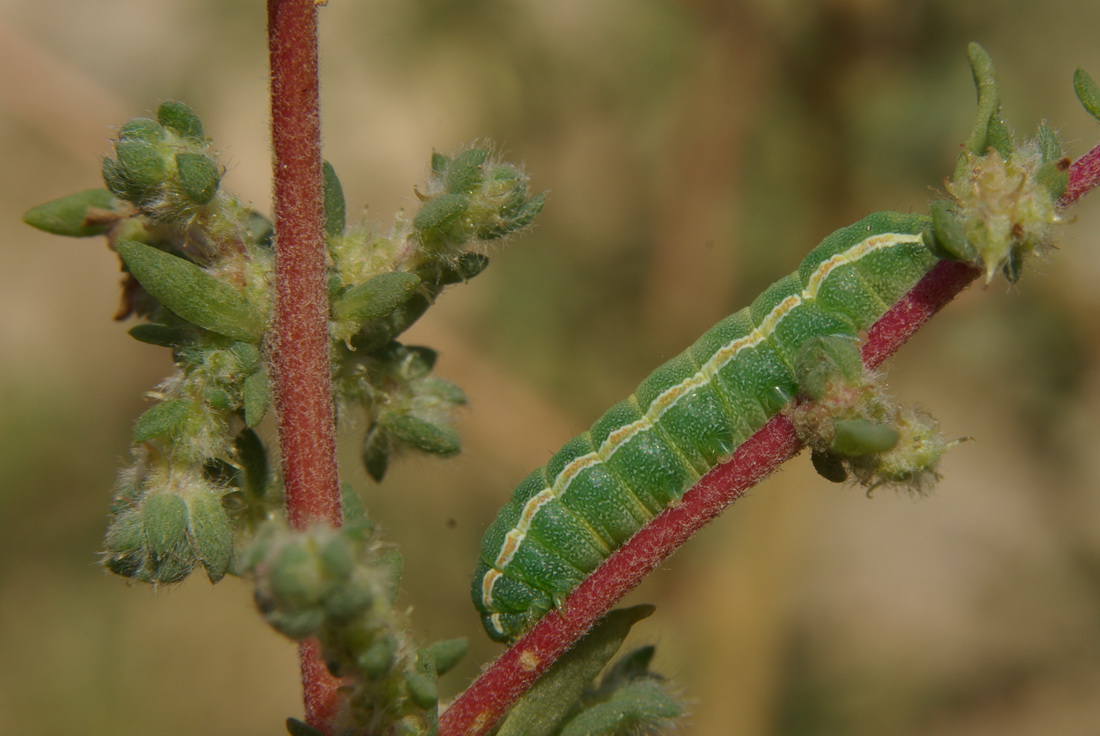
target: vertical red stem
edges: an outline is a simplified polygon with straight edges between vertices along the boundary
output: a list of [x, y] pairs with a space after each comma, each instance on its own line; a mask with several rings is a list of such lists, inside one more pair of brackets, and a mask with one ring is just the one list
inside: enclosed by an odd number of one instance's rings
[[[443, 714], [439, 731], [440, 736], [480, 736], [486, 733], [535, 680], [627, 592], [697, 531], [756, 484], [802, 448], [789, 419], [778, 414], [739, 448], [730, 461], [713, 469], [685, 494], [681, 503], [665, 510], [608, 558], [566, 598], [562, 605], [547, 615], [487, 669]], [[925, 323], [982, 273], [978, 269], [964, 263], [943, 261], [935, 266], [915, 287], [871, 327], [863, 347], [863, 360], [870, 368], [878, 367]], [[1058, 204], [1063, 209], [1100, 184], [1100, 145], [1070, 166], [1070, 185]]]
[[[274, 205], [276, 236], [276, 291], [275, 318], [270, 345], [288, 519], [292, 527], [301, 529], [318, 520], [339, 526], [341, 515], [329, 363], [328, 318], [320, 142], [316, 7], [313, 0], [268, 0], [268, 20], [274, 162]], [[320, 660], [317, 642], [305, 641], [299, 648], [307, 724], [328, 733], [337, 707], [337, 684]]]

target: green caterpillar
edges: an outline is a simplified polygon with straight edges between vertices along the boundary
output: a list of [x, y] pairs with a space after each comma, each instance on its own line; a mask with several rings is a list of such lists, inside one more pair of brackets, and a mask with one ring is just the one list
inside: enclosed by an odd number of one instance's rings
[[925, 241], [932, 221], [925, 216], [880, 211], [831, 234], [806, 257], [797, 271], [772, 285], [748, 307], [724, 319], [681, 354], [655, 370], [630, 397], [612, 407], [586, 432], [573, 439], [519, 485], [486, 534], [472, 584], [472, 597], [490, 637], [501, 642], [515, 639], [577, 586], [605, 558], [666, 507], [673, 504], [705, 473], [731, 456], [736, 448], [804, 391], [796, 368], [806, 348], [833, 336], [856, 340], [939, 261]]

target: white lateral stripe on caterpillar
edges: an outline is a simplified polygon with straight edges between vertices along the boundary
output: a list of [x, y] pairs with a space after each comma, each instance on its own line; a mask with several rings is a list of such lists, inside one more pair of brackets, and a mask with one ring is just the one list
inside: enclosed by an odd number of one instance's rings
[[787, 297], [773, 308], [749, 334], [740, 337], [721, 347], [696, 373], [658, 395], [639, 419], [613, 431], [595, 451], [575, 458], [563, 468], [549, 485], [526, 502], [515, 528], [509, 531], [494, 562], [494, 568], [485, 573], [482, 583], [482, 599], [486, 608], [493, 608], [492, 592], [505, 567], [512, 559], [522, 543], [538, 510], [550, 500], [564, 495], [572, 481], [585, 469], [599, 462], [605, 462], [619, 449], [639, 433], [654, 428], [661, 416], [693, 389], [711, 381], [723, 367], [743, 350], [758, 346], [772, 334], [785, 317], [802, 303], [814, 301], [825, 280], [837, 268], [854, 263], [874, 252], [901, 244], [921, 242], [921, 235], [910, 233], [880, 233], [865, 239], [847, 249], [828, 258], [815, 268], [802, 291]]

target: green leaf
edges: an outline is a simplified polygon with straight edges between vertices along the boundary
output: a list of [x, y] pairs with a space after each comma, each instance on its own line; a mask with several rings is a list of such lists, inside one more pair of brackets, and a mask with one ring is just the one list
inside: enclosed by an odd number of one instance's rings
[[795, 362], [795, 373], [802, 390], [813, 400], [821, 400], [827, 392], [830, 383], [838, 379], [844, 379], [848, 381], [860, 381], [863, 371], [863, 366], [858, 343], [853, 337], [841, 335], [831, 335], [808, 339], [797, 352]]
[[425, 452], [446, 457], [458, 453], [461, 449], [461, 440], [459, 434], [453, 428], [439, 425], [408, 414], [401, 414], [386, 418], [385, 428], [394, 438], [411, 445]]
[[439, 287], [467, 281], [473, 278], [485, 270], [489, 263], [489, 258], [483, 254], [471, 252], [461, 253], [454, 261], [445, 261], [437, 264], [438, 270], [434, 278], [425, 278]]
[[376, 680], [385, 676], [394, 666], [397, 647], [396, 643], [391, 636], [384, 634], [375, 639], [363, 654], [358, 657], [357, 664], [367, 677]]
[[608, 736], [640, 732], [640, 728], [676, 718], [683, 712], [682, 706], [665, 692], [657, 681], [645, 678], [626, 685], [618, 690], [606, 701], [587, 709], [571, 719], [560, 732], [560, 736]]
[[221, 173], [216, 163], [205, 155], [199, 153], [181, 152], [176, 155], [177, 174], [182, 190], [189, 200], [196, 204], [205, 205], [213, 199], [219, 187]]
[[249, 228], [252, 239], [256, 244], [267, 248], [271, 248], [274, 240], [274, 225], [268, 218], [261, 213], [252, 210], [249, 215]]
[[217, 583], [225, 574], [233, 557], [234, 541], [232, 525], [218, 497], [212, 493], [195, 493], [188, 497], [187, 502], [190, 518], [189, 527], [197, 555], [212, 583]]
[[1100, 120], [1100, 89], [1088, 73], [1082, 69], [1077, 69], [1074, 75], [1074, 88], [1077, 97], [1087, 112], [1096, 119]]
[[207, 386], [202, 393], [203, 399], [207, 406], [219, 411], [229, 411], [236, 408], [234, 399], [229, 392], [222, 388], [217, 386]]
[[386, 474], [390, 455], [392, 451], [392, 442], [389, 436], [382, 426], [376, 423], [369, 428], [365, 436], [362, 447], [361, 456], [364, 466], [371, 478], [377, 482], [381, 482]]
[[119, 140], [135, 139], [144, 141], [151, 144], [163, 142], [165, 136], [165, 132], [161, 124], [149, 118], [135, 118], [130, 120], [119, 129], [118, 136]]
[[482, 166], [488, 157], [489, 151], [485, 149], [469, 149], [458, 154], [450, 163], [447, 169], [445, 187], [447, 192], [454, 194], [463, 194], [470, 193], [484, 178]]
[[313, 607], [321, 601], [326, 585], [313, 546], [302, 537], [284, 546], [277, 554], [270, 570], [269, 581], [272, 591], [282, 608], [287, 610], [302, 609]]
[[[984, 155], [991, 146], [1007, 159], [1012, 150], [1011, 138], [1004, 123], [1000, 118], [1000, 98], [995, 70], [990, 56], [978, 43], [971, 43], [968, 47], [968, 56], [978, 96], [978, 109], [974, 125], [964, 144], [966, 150], [975, 155]], [[954, 176], [960, 177], [964, 174], [966, 167], [966, 156], [964, 152], [959, 158]]]
[[181, 136], [201, 140], [205, 138], [203, 126], [200, 118], [190, 106], [178, 101], [167, 101], [158, 106], [157, 117], [161, 125], [172, 130]]
[[417, 671], [405, 671], [404, 677], [410, 697], [416, 705], [423, 709], [433, 708], [438, 702], [438, 692], [435, 680], [428, 675]]
[[147, 191], [160, 184], [165, 180], [168, 174], [167, 162], [163, 154], [158, 148], [144, 140], [135, 138], [123, 138], [116, 145], [117, 160], [126, 179], [141, 191]]
[[438, 675], [442, 675], [451, 670], [465, 655], [468, 649], [468, 639], [464, 637], [438, 641], [428, 646], [425, 651], [431, 660]]
[[856, 457], [888, 451], [895, 446], [900, 438], [899, 432], [890, 426], [858, 418], [834, 421], [834, 438], [829, 449], [833, 454], [849, 457]]
[[263, 337], [264, 319], [259, 310], [230, 285], [210, 275], [195, 264], [150, 246], [131, 240], [120, 240], [117, 245], [118, 251], [130, 272], [146, 291], [173, 313], [205, 329], [245, 342], [258, 343]]
[[352, 534], [361, 541], [365, 541], [373, 532], [374, 526], [367, 515], [365, 507], [359, 495], [349, 483], [341, 483], [341, 497], [343, 521], [343, 532]]
[[402, 575], [403, 559], [398, 550], [390, 548], [383, 552], [376, 558], [375, 563], [387, 576], [387, 587], [388, 601], [391, 606], [395, 603], [399, 592]]
[[129, 335], [140, 342], [163, 347], [177, 347], [191, 341], [195, 335], [194, 328], [187, 326], [179, 326], [150, 323], [143, 323], [135, 326], [128, 331]]
[[438, 358], [437, 352], [424, 346], [404, 345], [393, 343], [393, 351], [388, 351], [395, 362], [399, 364], [400, 373], [403, 378], [409, 381], [427, 376], [432, 370]]
[[189, 515], [185, 502], [178, 496], [168, 493], [157, 493], [147, 497], [141, 507], [144, 531], [147, 541], [149, 554], [153, 569], [147, 571], [150, 579], [156, 582], [170, 583], [182, 580], [192, 569], [194, 561], [189, 551], [190, 546], [187, 534]]
[[287, 731], [290, 736], [326, 736], [323, 732], [308, 725], [300, 720], [292, 718], [288, 718], [286, 722]]
[[94, 210], [102, 210], [106, 214], [113, 211], [117, 201], [110, 191], [103, 189], [90, 189], [60, 198], [32, 208], [24, 213], [23, 221], [35, 228], [54, 234], [71, 237], [86, 237], [100, 235], [107, 231], [117, 218], [96, 218]]
[[324, 231], [331, 237], [342, 235], [346, 227], [346, 205], [342, 186], [333, 167], [328, 161], [323, 161], [324, 222]]
[[413, 273], [395, 271], [377, 275], [365, 282], [346, 291], [335, 300], [331, 310], [336, 320], [350, 320], [360, 325], [388, 315], [409, 300], [421, 282], [420, 278]]
[[632, 650], [615, 661], [613, 665], [607, 669], [601, 681], [599, 692], [610, 692], [626, 683], [639, 678], [652, 676], [648, 669], [656, 648], [652, 645], [645, 645]]
[[130, 185], [118, 161], [109, 157], [104, 157], [101, 167], [102, 177], [108, 189], [115, 195], [124, 200], [131, 201], [141, 196], [141, 190]]
[[978, 255], [966, 235], [962, 221], [953, 211], [952, 205], [946, 201], [940, 200], [933, 203], [930, 208], [931, 212], [932, 224], [930, 232], [931, 237], [925, 237], [926, 241], [937, 256], [970, 263], [974, 263], [978, 259]]
[[433, 152], [430, 161], [430, 167], [432, 172], [439, 174], [443, 173], [446, 170], [450, 163], [450, 158], [443, 154], [437, 152]]
[[652, 614], [654, 607], [642, 605], [610, 612], [572, 649], [560, 658], [513, 708], [499, 729], [497, 736], [550, 736], [558, 732], [559, 725], [570, 712], [586, 688], [618, 650], [633, 624]]
[[174, 399], [157, 404], [146, 411], [136, 421], [133, 432], [133, 443], [139, 444], [156, 438], [175, 433], [188, 419], [197, 408], [192, 401], [184, 399]]
[[248, 428], [254, 428], [262, 421], [270, 406], [272, 397], [271, 386], [266, 371], [261, 369], [247, 376], [242, 383], [242, 393], [245, 423]]
[[238, 460], [243, 473], [242, 488], [251, 498], [262, 499], [267, 492], [268, 464], [266, 450], [261, 439], [252, 429], [244, 429], [238, 435], [235, 441], [235, 447]]
[[413, 223], [414, 228], [421, 231], [426, 231], [438, 229], [449, 223], [467, 210], [469, 199], [467, 195], [459, 193], [446, 193], [425, 202], [414, 216]]

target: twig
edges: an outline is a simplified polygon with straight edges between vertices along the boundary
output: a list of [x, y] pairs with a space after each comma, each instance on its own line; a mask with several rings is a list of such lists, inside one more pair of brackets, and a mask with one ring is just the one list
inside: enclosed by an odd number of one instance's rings
[[[269, 344], [289, 523], [298, 530], [320, 520], [337, 526], [342, 522], [335, 450], [335, 431], [329, 370], [328, 309], [325, 285], [325, 253], [319, 115], [316, 8], [313, 0], [268, 0], [268, 20], [274, 160], [274, 205], [276, 236], [276, 298], [274, 323]], [[317, 642], [306, 640], [299, 646], [306, 723], [328, 733], [338, 705], [336, 683], [320, 660]]]

